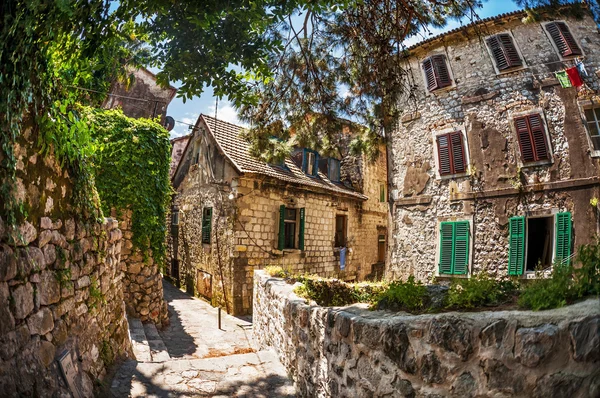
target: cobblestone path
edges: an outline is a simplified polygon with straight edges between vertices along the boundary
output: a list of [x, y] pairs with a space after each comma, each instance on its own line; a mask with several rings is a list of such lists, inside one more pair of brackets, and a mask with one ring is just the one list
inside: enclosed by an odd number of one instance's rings
[[142, 325], [137, 319], [130, 319], [130, 332], [136, 359], [125, 362], [112, 380], [111, 392], [114, 397], [295, 397], [294, 389], [276, 355], [270, 351], [256, 351], [252, 338], [251, 323], [222, 313], [221, 329], [218, 328], [217, 310], [202, 300], [190, 297], [164, 280], [164, 294], [169, 307], [170, 325], [160, 332], [151, 324]]

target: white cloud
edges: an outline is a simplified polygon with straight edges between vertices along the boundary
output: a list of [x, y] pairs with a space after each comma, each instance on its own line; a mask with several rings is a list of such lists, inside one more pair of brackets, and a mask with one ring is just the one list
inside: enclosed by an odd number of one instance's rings
[[[247, 126], [247, 124], [240, 121], [238, 118], [237, 112], [230, 102], [226, 101], [220, 101], [216, 115], [217, 119], [242, 126]], [[209, 105], [205, 114], [211, 117], [215, 117], [215, 105]]]

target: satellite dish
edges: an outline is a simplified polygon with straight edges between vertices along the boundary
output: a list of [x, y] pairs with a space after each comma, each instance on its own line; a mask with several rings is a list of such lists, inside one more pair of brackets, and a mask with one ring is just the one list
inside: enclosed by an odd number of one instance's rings
[[164, 123], [164, 127], [165, 127], [167, 131], [171, 131], [174, 127], [175, 126], [175, 122], [174, 118], [170, 116], [166, 116]]

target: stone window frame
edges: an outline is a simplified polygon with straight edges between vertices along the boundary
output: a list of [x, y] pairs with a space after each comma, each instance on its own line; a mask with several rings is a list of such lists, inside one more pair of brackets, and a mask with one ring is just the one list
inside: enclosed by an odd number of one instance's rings
[[[424, 90], [427, 96], [434, 96], [438, 94], [447, 92], [456, 89], [457, 86], [449, 56], [445, 48], [443, 49], [434, 50], [418, 60], [418, 67], [420, 71], [422, 80], [424, 84]], [[452, 84], [446, 87], [445, 87], [431, 91], [428, 90], [427, 85], [427, 78], [423, 66], [423, 62], [429, 58], [436, 55], [444, 55], [446, 64]]]
[[[516, 147], [515, 149], [516, 153], [517, 166], [521, 168], [525, 168], [548, 165], [552, 165], [554, 162], [554, 156], [553, 145], [550, 132], [545, 114], [542, 108], [534, 108], [524, 111], [520, 111], [509, 113], [508, 118], [510, 133]], [[518, 134], [515, 125], [515, 119], [519, 117], [530, 115], [535, 113], [539, 114], [545, 130], [548, 148], [548, 158], [549, 159], [524, 163], [520, 148]]]
[[588, 142], [590, 154], [591, 157], [594, 158], [600, 157], [600, 150], [595, 150], [591, 138], [590, 132], [587, 126], [588, 121], [585, 115], [585, 109], [592, 109], [596, 107], [600, 109], [600, 103], [596, 103], [589, 101], [578, 101], [578, 107], [580, 111], [580, 115], [586, 131], [586, 135]]
[[[581, 44], [581, 40], [577, 36], [567, 21], [558, 19], [556, 20], [547, 21], [540, 23], [543, 32], [549, 41], [556, 54], [557, 54], [560, 60], [571, 60], [580, 57], [585, 57], [585, 51]], [[562, 55], [556, 44], [550, 35], [546, 28], [546, 25], [551, 24], [549, 23], [562, 22], [568, 27], [569, 31], [577, 43], [581, 51], [581, 55], [571, 55], [564, 57]]]
[[[497, 76], [503, 75], [528, 69], [529, 67], [524, 56], [523, 55], [517, 42], [514, 35], [511, 30], [497, 32], [494, 34], [483, 37], [483, 43], [486, 49], [492, 63], [492, 65]], [[517, 67], [504, 70], [499, 70], [496, 64], [495, 59], [487, 42], [490, 37], [496, 36], [502, 34], [507, 34], [511, 36], [513, 43], [518, 54], [523, 64], [521, 67]]]
[[[436, 231], [435, 240], [436, 238], [435, 249], [435, 264], [434, 262], [435, 271], [434, 275], [436, 278], [447, 279], [456, 278], [469, 279], [473, 273], [473, 263], [475, 239], [474, 234], [474, 215], [469, 216], [465, 215], [454, 215], [452, 216], [441, 216], [437, 217], [435, 227]], [[440, 232], [440, 224], [443, 222], [454, 222], [457, 221], [469, 221], [469, 259], [466, 274], [440, 274], [438, 265], [440, 260], [440, 239], [441, 241]]]
[[[445, 180], [466, 177], [469, 175], [469, 171], [471, 167], [469, 145], [466, 132], [466, 127], [462, 124], [461, 124], [455, 128], [454, 127], [450, 127], [440, 130], [432, 131], [434, 156], [435, 166], [436, 166], [434, 171], [436, 180]], [[458, 131], [461, 133], [464, 146], [464, 154], [466, 163], [464, 172], [460, 173], [444, 175], [440, 175], [439, 170], [440, 168], [437, 141], [438, 136]]]

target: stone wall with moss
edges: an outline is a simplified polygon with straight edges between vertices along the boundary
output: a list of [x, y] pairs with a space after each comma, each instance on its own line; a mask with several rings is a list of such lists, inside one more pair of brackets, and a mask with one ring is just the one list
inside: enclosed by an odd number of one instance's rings
[[17, 164], [17, 195], [27, 213], [16, 229], [11, 229], [4, 216], [0, 218], [0, 391], [2, 396], [66, 396], [69, 390], [60, 372], [57, 360], [65, 354], [71, 356], [74, 365], [76, 385], [82, 396], [91, 396], [94, 388], [100, 385], [110, 365], [118, 358], [128, 355], [131, 350], [126, 318], [120, 260], [122, 233], [115, 219], [96, 219], [77, 212], [73, 197], [73, 183], [68, 171], [62, 168], [51, 153], [43, 157], [35, 145], [36, 133], [30, 129], [25, 131], [15, 149]]
[[600, 308], [595, 298], [565, 308], [541, 312], [511, 311], [415, 315], [369, 310], [359, 305], [342, 308], [323, 307], [309, 304], [292, 293], [293, 286], [280, 279], [272, 278], [262, 271], [256, 271], [254, 281], [253, 334], [261, 347], [274, 349], [296, 384], [296, 390], [299, 397], [461, 397], [568, 397], [591, 398], [600, 396], [600, 351], [598, 338], [600, 331]]

